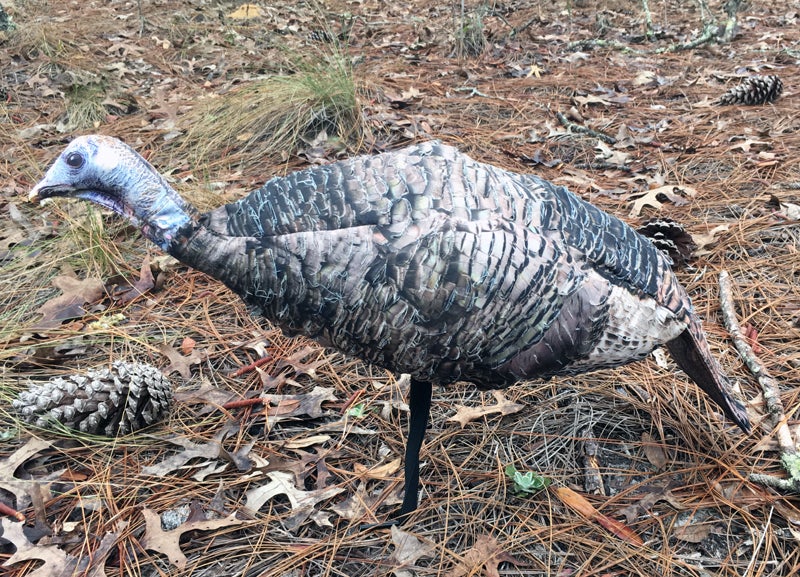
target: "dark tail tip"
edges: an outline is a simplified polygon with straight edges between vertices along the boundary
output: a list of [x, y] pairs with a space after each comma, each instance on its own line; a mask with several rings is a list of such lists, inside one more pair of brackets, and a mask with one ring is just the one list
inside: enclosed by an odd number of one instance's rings
[[667, 343], [667, 347], [676, 362], [697, 385], [721, 408], [728, 418], [733, 421], [746, 433], [751, 432], [751, 425], [744, 405], [731, 394], [729, 382], [711, 355], [707, 342], [698, 323], [690, 323], [689, 327], [675, 339]]

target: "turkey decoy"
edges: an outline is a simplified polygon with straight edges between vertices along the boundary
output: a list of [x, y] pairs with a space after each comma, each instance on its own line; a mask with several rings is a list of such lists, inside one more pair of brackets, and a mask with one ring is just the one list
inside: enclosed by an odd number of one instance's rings
[[72, 141], [29, 195], [33, 201], [66, 196], [92, 201], [127, 217], [155, 244], [182, 262], [222, 281], [254, 310], [291, 334], [304, 334], [329, 347], [387, 369], [411, 374], [410, 417], [405, 466], [406, 492], [399, 514], [402, 518], [417, 507], [419, 452], [429, 413], [432, 383], [445, 384], [464, 379], [484, 388], [503, 387], [522, 380], [580, 373], [639, 360], [664, 343], [678, 364], [745, 433], [750, 427], [744, 406], [731, 395], [728, 381], [712, 357], [699, 321], [666, 256], [626, 224], [565, 190], [533, 175], [519, 174], [481, 163], [440, 142], [429, 142], [374, 156], [362, 156], [277, 177], [243, 199], [202, 214], [181, 198], [148, 162], [121, 141], [107, 136], [82, 136]]

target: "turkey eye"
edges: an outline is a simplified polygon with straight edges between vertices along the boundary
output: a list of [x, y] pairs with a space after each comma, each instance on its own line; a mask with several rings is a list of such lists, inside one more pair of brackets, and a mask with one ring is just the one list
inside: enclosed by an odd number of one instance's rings
[[69, 154], [66, 158], [67, 165], [73, 168], [80, 168], [84, 163], [84, 157], [79, 153], [74, 152]]

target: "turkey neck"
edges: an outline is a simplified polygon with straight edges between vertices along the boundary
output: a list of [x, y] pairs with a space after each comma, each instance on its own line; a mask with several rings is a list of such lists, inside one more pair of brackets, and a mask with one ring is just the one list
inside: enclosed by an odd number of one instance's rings
[[207, 214], [192, 219], [178, 230], [173, 240], [167, 248], [167, 252], [184, 264], [209, 275], [221, 281], [233, 291], [243, 295], [242, 284], [246, 277], [249, 246], [256, 240], [251, 238], [225, 236], [206, 227]]

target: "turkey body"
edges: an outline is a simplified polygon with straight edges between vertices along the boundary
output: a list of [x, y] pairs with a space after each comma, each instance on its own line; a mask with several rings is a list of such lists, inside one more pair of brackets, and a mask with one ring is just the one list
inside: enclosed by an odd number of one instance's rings
[[440, 383], [465, 380], [487, 387], [496, 387], [527, 379], [611, 367], [644, 357], [658, 345], [676, 338], [688, 325], [692, 307], [661, 252], [619, 220], [562, 189], [533, 176], [516, 174], [474, 161], [453, 148], [433, 142], [382, 155], [356, 158], [276, 178], [244, 199], [211, 212], [186, 227], [168, 251], [180, 260], [223, 281], [252, 307], [291, 334], [304, 334], [340, 351], [413, 378]]
[[353, 158], [275, 178], [245, 198], [201, 215], [180, 197], [148, 163], [126, 145], [110, 137], [90, 136], [74, 139], [31, 194], [31, 198], [78, 197], [110, 207], [139, 225], [145, 236], [184, 263], [221, 280], [256, 312], [291, 334], [304, 334], [323, 344], [386, 369], [412, 375], [410, 436], [406, 456], [407, 491], [401, 515], [415, 509], [419, 449], [429, 410], [431, 385], [465, 380], [486, 388], [502, 387], [518, 381], [617, 366], [642, 358], [664, 343], [680, 366], [746, 432], [750, 427], [744, 407], [730, 394], [728, 382], [712, 357], [697, 316], [664, 255], [628, 225], [565, 190], [535, 176], [515, 173], [479, 162], [440, 142], [424, 143], [393, 152]]

